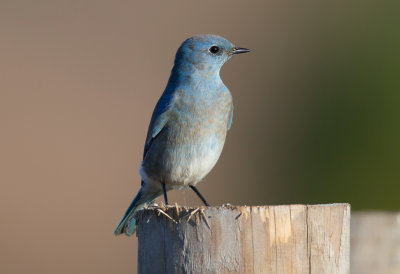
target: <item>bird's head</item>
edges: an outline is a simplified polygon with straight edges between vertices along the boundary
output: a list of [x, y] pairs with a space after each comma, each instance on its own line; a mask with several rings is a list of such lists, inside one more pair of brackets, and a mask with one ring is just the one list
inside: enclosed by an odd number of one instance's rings
[[182, 69], [188, 68], [193, 66], [198, 70], [206, 72], [218, 72], [224, 63], [230, 59], [235, 54], [248, 52], [251, 50], [237, 47], [225, 38], [215, 35], [200, 35], [192, 37], [183, 42], [177, 52], [174, 64]]

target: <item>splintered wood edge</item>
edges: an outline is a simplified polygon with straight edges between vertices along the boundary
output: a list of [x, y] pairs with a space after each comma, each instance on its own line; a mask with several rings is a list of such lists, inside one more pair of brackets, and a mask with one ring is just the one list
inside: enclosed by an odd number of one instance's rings
[[[174, 205], [160, 205], [152, 206], [142, 209], [138, 211], [135, 217], [138, 223], [144, 220], [153, 216], [158, 216], [162, 215], [171, 221], [177, 224], [184, 220], [188, 222], [193, 219], [197, 224], [204, 216], [204, 210], [229, 211], [234, 211], [239, 212], [238, 217], [245, 217], [249, 214], [254, 210], [258, 210], [262, 208], [267, 209], [273, 208], [296, 207], [305, 207], [307, 211], [310, 209], [334, 207], [341, 207], [350, 209], [351, 205], [348, 203], [317, 204], [299, 204], [277, 205], [269, 205], [247, 206], [248, 205], [238, 206], [229, 204], [225, 204], [221, 206], [205, 206], [195, 207], [181, 206], [175, 203]], [[207, 221], [206, 217], [202, 219]]]

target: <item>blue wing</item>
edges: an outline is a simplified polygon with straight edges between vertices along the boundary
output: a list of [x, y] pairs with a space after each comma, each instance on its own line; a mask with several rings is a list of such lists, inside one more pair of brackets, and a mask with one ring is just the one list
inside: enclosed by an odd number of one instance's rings
[[164, 92], [157, 104], [153, 112], [151, 120], [149, 127], [145, 144], [143, 157], [144, 159], [153, 141], [163, 129], [167, 123], [169, 118], [168, 111], [170, 108], [172, 100], [172, 94], [170, 93]]
[[233, 118], [233, 111], [234, 109], [232, 104], [231, 109], [230, 115], [227, 127], [228, 131], [230, 129], [232, 124]]

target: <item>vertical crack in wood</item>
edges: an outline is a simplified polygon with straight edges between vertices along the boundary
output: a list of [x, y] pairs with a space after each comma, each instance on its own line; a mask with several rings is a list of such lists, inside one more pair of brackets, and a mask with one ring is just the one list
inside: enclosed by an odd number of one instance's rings
[[[164, 254], [163, 258], [164, 266], [164, 273], [168, 273], [166, 271], [167, 266], [166, 257], [167, 259], [166, 253], [167, 255], [166, 248], [166, 230], [167, 222], [164, 222], [164, 238], [163, 236], [164, 240], [163, 246]], [[163, 215], [161, 218], [165, 218]]]
[[[253, 212], [252, 208], [254, 207], [250, 207], [250, 214], [251, 228], [252, 244], [252, 262], [253, 274], [255, 273], [255, 260], [254, 255], [255, 257], [254, 242], [254, 236], [253, 219]], [[258, 213], [260, 212], [258, 211], [257, 211]]]
[[[289, 205], [289, 214], [291, 230], [291, 237], [293, 242], [293, 246], [294, 246], [293, 250], [296, 250], [296, 237], [295, 230], [293, 226], [292, 213], [292, 207], [293, 206]], [[293, 255], [292, 251], [290, 254], [290, 265], [291, 273], [294, 273], [293, 268], [294, 259], [292, 255]]]
[[311, 274], [312, 267], [311, 262], [312, 262], [311, 257], [311, 244], [312, 238], [310, 234], [309, 221], [309, 207], [307, 204], [306, 209], [306, 218], [307, 236], [307, 249], [309, 269], [309, 273]]
[[[201, 263], [200, 265], [201, 269], [201, 273], [206, 273], [203, 270], [203, 266], [206, 265], [202, 262], [204, 262], [204, 248], [203, 243], [200, 244], [201, 248]], [[196, 226], [195, 230], [196, 230], [197, 239], [199, 240], [199, 231], [198, 227], [200, 226]], [[201, 230], [203, 233], [203, 229], [201, 226]], [[211, 227], [210, 228], [211, 230]]]
[[275, 229], [274, 230], [275, 246], [275, 262], [276, 260], [275, 265], [276, 273], [279, 274], [278, 267], [278, 250], [277, 237], [276, 233], [277, 229], [276, 222], [275, 208], [275, 206], [273, 209], [274, 221], [274, 225]]
[[[245, 236], [240, 237], [239, 235], [238, 238], [239, 239], [241, 240], [241, 248], [243, 253], [247, 253], [246, 238]], [[243, 270], [246, 271], [247, 262], [246, 258], [248, 257], [244, 255], [243, 258]], [[239, 229], [243, 226], [246, 226], [246, 220], [243, 220], [242, 218], [242, 225], [239, 224]]]
[[345, 224], [344, 220], [346, 208], [343, 208], [342, 215], [342, 221], [343, 219], [340, 233], [339, 246], [339, 262], [337, 262], [337, 266], [338, 266], [341, 259], [342, 249], [342, 245], [343, 229], [343, 225]]

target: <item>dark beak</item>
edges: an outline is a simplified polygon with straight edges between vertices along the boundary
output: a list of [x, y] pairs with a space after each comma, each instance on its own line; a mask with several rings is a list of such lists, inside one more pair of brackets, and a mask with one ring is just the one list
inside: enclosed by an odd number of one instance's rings
[[243, 53], [250, 52], [250, 50], [246, 48], [233, 48], [231, 52], [233, 54], [239, 54]]

